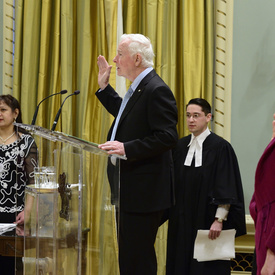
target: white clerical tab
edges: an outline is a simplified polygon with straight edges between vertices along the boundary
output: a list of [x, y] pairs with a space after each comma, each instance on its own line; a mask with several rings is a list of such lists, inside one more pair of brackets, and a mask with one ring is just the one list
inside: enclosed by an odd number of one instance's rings
[[184, 165], [187, 166], [191, 166], [192, 161], [194, 156], [194, 154], [196, 150], [196, 146], [197, 140], [196, 142], [196, 137], [192, 134], [190, 143], [188, 144], [189, 148], [185, 161]]
[[202, 166], [202, 159], [203, 143], [207, 136], [211, 133], [209, 129], [207, 128], [205, 131], [198, 136], [196, 137], [192, 134], [190, 143], [187, 145], [190, 146], [186, 157], [184, 165], [187, 166], [191, 166], [192, 161], [194, 156], [195, 156], [195, 167], [199, 167]]

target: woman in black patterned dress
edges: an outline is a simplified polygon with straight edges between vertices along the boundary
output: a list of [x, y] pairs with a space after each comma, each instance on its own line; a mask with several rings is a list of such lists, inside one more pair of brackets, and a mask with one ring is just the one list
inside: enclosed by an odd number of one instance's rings
[[[14, 126], [13, 122], [22, 122], [20, 105], [16, 99], [10, 95], [1, 95], [0, 98], [0, 223], [15, 223], [18, 225], [24, 225], [24, 221], [28, 219], [32, 204], [32, 200], [29, 195], [25, 203], [25, 188], [27, 184], [33, 184], [34, 180], [34, 175], [33, 171], [37, 160], [37, 148], [32, 136], [25, 132], [18, 131], [18, 128]], [[0, 256], [1, 274], [14, 274], [14, 269], [15, 257], [6, 257]], [[3, 269], [7, 268], [4, 273]]]

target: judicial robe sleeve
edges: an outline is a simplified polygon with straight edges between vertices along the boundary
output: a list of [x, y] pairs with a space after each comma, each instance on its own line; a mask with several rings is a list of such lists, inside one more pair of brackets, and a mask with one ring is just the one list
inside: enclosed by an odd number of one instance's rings
[[224, 221], [223, 229], [235, 228], [237, 232], [236, 231], [236, 236], [246, 234], [245, 214], [244, 201], [243, 191], [241, 177], [238, 163], [236, 155], [230, 143], [229, 143], [223, 139], [220, 142], [219, 146], [216, 147], [217, 153], [215, 166], [214, 173], [213, 187], [211, 191], [212, 204], [216, 205], [223, 204], [231, 204], [227, 220], [228, 221]]

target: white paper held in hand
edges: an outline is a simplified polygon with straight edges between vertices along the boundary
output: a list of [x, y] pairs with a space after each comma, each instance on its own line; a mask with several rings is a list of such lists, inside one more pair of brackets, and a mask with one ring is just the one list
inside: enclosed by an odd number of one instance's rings
[[236, 229], [231, 229], [229, 230], [223, 230], [218, 238], [214, 240], [208, 239], [209, 230], [198, 230], [197, 235], [195, 242], [194, 249], [194, 259], [197, 259], [198, 262], [204, 261], [223, 260], [229, 260], [235, 257], [235, 239]]

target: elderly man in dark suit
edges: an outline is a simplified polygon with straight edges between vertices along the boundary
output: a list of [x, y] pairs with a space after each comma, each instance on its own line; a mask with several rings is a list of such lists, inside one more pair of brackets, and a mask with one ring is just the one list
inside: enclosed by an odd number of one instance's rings
[[127, 160], [121, 160], [120, 179], [120, 190], [119, 259], [120, 275], [127, 274], [150, 275], [157, 274], [157, 265], [154, 244], [158, 228], [165, 210], [172, 206], [174, 199], [172, 150], [178, 139], [176, 126], [177, 122], [177, 109], [175, 99], [170, 89], [158, 75], [152, 67], [154, 54], [150, 40], [141, 34], [123, 34], [114, 60], [118, 75], [129, 79], [132, 83], [123, 100], [109, 84], [109, 78], [112, 66], [109, 65], [103, 56], [98, 57], [98, 64], [99, 70], [98, 81], [100, 88], [95, 94], [103, 105], [115, 118], [108, 135], [106, 143], [99, 145], [99, 148], [107, 151], [111, 154], [125, 155]]

